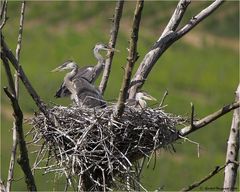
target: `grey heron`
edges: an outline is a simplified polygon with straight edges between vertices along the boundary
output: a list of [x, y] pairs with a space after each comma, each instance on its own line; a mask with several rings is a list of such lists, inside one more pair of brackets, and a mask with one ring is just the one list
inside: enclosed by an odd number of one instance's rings
[[[105, 65], [105, 60], [101, 54], [99, 52], [102, 50], [109, 51], [119, 51], [106, 45], [102, 43], [97, 43], [94, 48], [93, 50], [94, 54], [95, 57], [98, 61], [97, 65], [93, 66], [87, 66], [80, 68], [78, 68], [76, 73], [75, 78], [79, 78], [82, 77], [86, 79], [89, 83], [94, 83], [101, 73]], [[57, 98], [69, 96], [71, 94], [69, 90], [67, 88], [63, 82], [60, 87], [56, 93], [55, 96]], [[64, 63], [75, 63], [74, 61], [70, 60], [69, 60]]]
[[69, 92], [71, 99], [72, 100], [78, 105], [84, 105], [90, 107], [98, 107], [96, 106], [104, 107], [106, 104], [97, 88], [88, 81], [84, 76], [80, 77], [78, 75], [78, 65], [74, 62], [70, 62], [68, 61], [63, 64], [52, 71], [53, 72], [69, 70], [71, 71], [65, 75], [63, 84]]
[[145, 100], [151, 100], [156, 101], [156, 99], [147, 93], [143, 91], [138, 91], [136, 94], [135, 98], [133, 99], [128, 99], [126, 103], [126, 105], [130, 106], [134, 106], [134, 107], [142, 109], [147, 107], [147, 104]]

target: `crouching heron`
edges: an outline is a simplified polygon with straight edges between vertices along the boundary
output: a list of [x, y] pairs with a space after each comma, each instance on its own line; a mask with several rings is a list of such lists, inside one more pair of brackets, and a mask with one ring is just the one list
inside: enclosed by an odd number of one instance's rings
[[136, 94], [135, 98], [133, 99], [128, 99], [126, 103], [126, 105], [130, 106], [134, 106], [134, 107], [142, 109], [147, 107], [147, 102], [144, 100], [151, 100], [156, 101], [156, 99], [147, 93], [143, 91], [138, 91]]
[[[89, 83], [93, 84], [99, 76], [103, 70], [105, 65], [105, 60], [101, 54], [100, 53], [101, 50], [108, 51], [119, 51], [106, 45], [102, 43], [97, 43], [93, 49], [94, 55], [98, 62], [97, 65], [93, 66], [86, 66], [81, 68], [77, 68], [76, 70], [75, 78], [85, 78]], [[55, 95], [56, 98], [64, 97], [72, 95], [71, 94], [69, 89], [65, 86], [64, 82], [63, 82], [60, 87], [57, 91]], [[75, 63], [74, 61], [70, 60], [69, 60], [64, 63]]]
[[84, 76], [80, 76], [78, 75], [79, 73], [78, 66], [75, 62], [71, 61], [73, 62], [66, 62], [52, 71], [53, 72], [69, 70], [71, 71], [65, 75], [63, 84], [66, 88], [68, 91], [71, 98], [74, 102], [76, 104], [79, 106], [83, 105], [89, 107], [98, 107], [96, 106], [102, 107], [106, 106], [106, 102], [104, 101], [102, 96], [96, 87], [90, 83]]

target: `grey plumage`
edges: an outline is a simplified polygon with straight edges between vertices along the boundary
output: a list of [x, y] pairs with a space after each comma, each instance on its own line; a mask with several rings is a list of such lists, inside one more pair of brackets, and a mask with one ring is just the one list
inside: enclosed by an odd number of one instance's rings
[[[94, 54], [95, 57], [98, 61], [97, 65], [93, 66], [87, 66], [80, 68], [78, 68], [75, 78], [83, 78], [89, 82], [89, 83], [93, 84], [99, 76], [103, 70], [104, 69], [105, 61], [104, 59], [99, 52], [101, 50], [106, 50], [104, 51], [110, 50], [115, 51], [115, 49], [111, 48], [110, 48], [106, 45], [101, 43], [97, 43], [94, 48], [93, 50]], [[67, 88], [63, 82], [60, 87], [57, 91], [55, 95], [56, 98], [64, 97], [69, 96], [71, 95], [70, 91]], [[65, 62], [66, 63], [75, 62], [71, 60], [70, 60]]]
[[79, 74], [78, 72], [79, 70], [78, 66], [75, 62], [69, 61], [63, 64], [52, 71], [53, 72], [58, 71], [71, 70], [70, 72], [65, 75], [63, 84], [66, 89], [68, 89], [69, 94], [71, 97], [71, 101], [72, 99], [76, 105], [82, 106], [82, 105], [90, 107], [98, 107], [96, 106], [104, 107], [106, 104], [97, 88], [96, 88], [86, 79], [84, 77], [78, 76]]

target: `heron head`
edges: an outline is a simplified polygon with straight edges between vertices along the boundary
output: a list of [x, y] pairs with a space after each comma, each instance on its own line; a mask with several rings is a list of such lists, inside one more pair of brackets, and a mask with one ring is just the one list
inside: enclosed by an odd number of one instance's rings
[[51, 71], [51, 72], [55, 72], [59, 71], [60, 73], [60, 71], [71, 70], [76, 69], [78, 67], [76, 63], [74, 61], [70, 60], [67, 61], [63, 63], [63, 64]]
[[136, 100], [150, 100], [155, 101], [158, 100], [147, 93], [143, 91], [138, 91], [140, 92], [136, 93]]
[[97, 43], [94, 48], [94, 49], [95, 52], [99, 52], [100, 50], [111, 51], [115, 51], [119, 52], [119, 50], [112, 48], [107, 45], [103, 43]]

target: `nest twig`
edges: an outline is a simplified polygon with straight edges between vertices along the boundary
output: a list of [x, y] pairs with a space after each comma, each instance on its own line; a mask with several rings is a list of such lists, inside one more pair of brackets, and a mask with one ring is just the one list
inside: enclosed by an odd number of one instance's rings
[[[41, 113], [35, 115], [31, 122], [33, 126], [33, 142], [41, 144], [41, 149], [38, 153], [36, 161], [34, 165], [34, 169], [45, 169], [45, 172], [54, 172], [63, 173], [68, 179], [77, 176], [79, 180], [78, 186], [82, 185], [83, 189], [88, 190], [111, 190], [112, 188], [124, 190], [135, 189], [136, 186], [143, 188], [138, 180], [139, 176], [133, 165], [137, 160], [143, 157], [149, 157], [149, 154], [159, 148], [166, 147], [174, 141], [178, 135], [175, 127], [182, 122], [182, 118], [165, 112], [161, 108], [152, 109], [148, 108], [144, 109], [136, 109], [133, 107], [127, 107], [121, 119], [117, 120], [112, 117], [114, 106], [109, 106], [103, 109], [96, 109], [56, 106], [54, 106], [48, 110], [54, 122], [54, 125]], [[43, 161], [47, 162], [45, 166], [40, 166]]]

